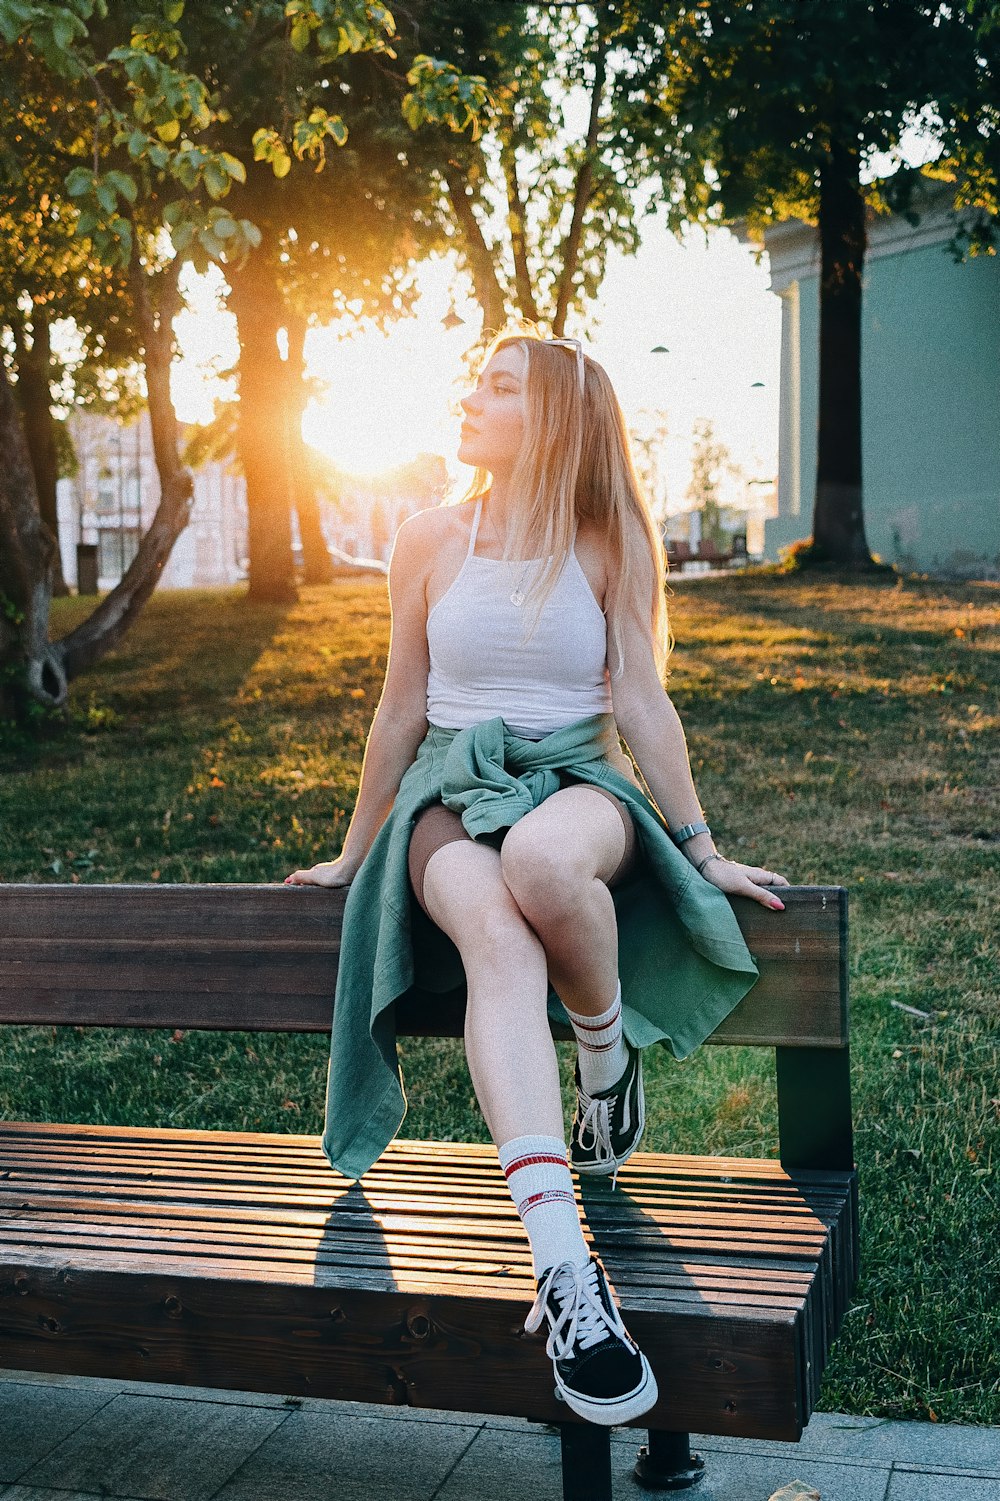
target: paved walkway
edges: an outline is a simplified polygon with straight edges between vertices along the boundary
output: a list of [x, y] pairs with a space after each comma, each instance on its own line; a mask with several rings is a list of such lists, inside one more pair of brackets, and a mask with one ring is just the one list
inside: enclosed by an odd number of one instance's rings
[[[333, 1501], [561, 1501], [559, 1437], [547, 1428], [513, 1419], [491, 1419], [246, 1394], [0, 1372], [0, 1501]], [[1000, 1430], [900, 1422], [824, 1414], [814, 1417], [800, 1446], [707, 1438], [696, 1443], [706, 1461], [706, 1475], [691, 1495], [701, 1501], [764, 1501], [794, 1480], [805, 1482], [826, 1501], [996, 1501], [1000, 1493]], [[639, 1501], [645, 1495], [630, 1476], [640, 1435], [618, 1429], [612, 1443], [616, 1501]]]

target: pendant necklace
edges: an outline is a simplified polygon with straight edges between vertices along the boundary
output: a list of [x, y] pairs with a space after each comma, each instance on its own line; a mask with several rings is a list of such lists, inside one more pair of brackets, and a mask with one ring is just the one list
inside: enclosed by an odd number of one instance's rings
[[[517, 607], [523, 606], [525, 599], [522, 587], [532, 560], [529, 559], [509, 597], [511, 603]], [[487, 507], [490, 524], [496, 540], [502, 551], [504, 546], [493, 518]]]

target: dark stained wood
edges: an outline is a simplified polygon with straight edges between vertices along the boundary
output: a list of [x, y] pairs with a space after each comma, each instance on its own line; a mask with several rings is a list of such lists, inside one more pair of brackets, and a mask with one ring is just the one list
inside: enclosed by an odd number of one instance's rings
[[[330, 1026], [344, 892], [279, 886], [0, 886], [0, 1022], [49, 1024], [327, 1032]], [[840, 960], [846, 933], [846, 894], [839, 888], [802, 888], [782, 892], [787, 911], [776, 915], [747, 900], [733, 902], [738, 918], [762, 978], [713, 1036], [712, 1042], [840, 1048], [847, 1037], [846, 985]], [[413, 1034], [462, 1035], [463, 997], [422, 995], [398, 1009], [399, 1031]]]
[[849, 1055], [847, 1046], [839, 1050], [776, 1048], [776, 1062], [781, 1160], [788, 1167], [807, 1165], [822, 1168], [851, 1168], [854, 1162]]
[[[299, 1284], [92, 1269], [78, 1266], [36, 1266], [15, 1261], [0, 1269], [0, 1343], [7, 1368], [230, 1388], [520, 1416], [551, 1422], [566, 1421], [566, 1408], [554, 1400], [551, 1369], [541, 1338], [522, 1334], [527, 1300], [441, 1291], [427, 1298], [411, 1291], [318, 1288]], [[662, 1397], [647, 1421], [682, 1423], [711, 1432], [792, 1440], [800, 1431], [803, 1414], [796, 1369], [801, 1358], [795, 1314], [736, 1321], [726, 1313], [708, 1320], [696, 1311], [669, 1316], [636, 1310], [630, 1324], [663, 1379]]]
[[[575, 1420], [554, 1398], [544, 1339], [525, 1337], [521, 1324], [535, 1292], [528, 1246], [490, 1145], [395, 1141], [358, 1186], [332, 1171], [315, 1136], [13, 1122], [0, 1124], [0, 1363], [8, 1367], [518, 1415], [565, 1425]], [[780, 916], [747, 901], [733, 904], [762, 978], [710, 1041], [775, 1046], [782, 1160], [638, 1153], [619, 1175], [617, 1191], [601, 1180], [583, 1181], [577, 1190], [586, 1234], [606, 1265], [629, 1325], [656, 1368], [661, 1401], [641, 1422], [655, 1429], [795, 1440], [818, 1399], [820, 1377], [858, 1275], [858, 1204], [850, 1134], [845, 893], [838, 888], [792, 888]], [[278, 887], [0, 887], [0, 1022], [328, 1032], [345, 893]], [[461, 1036], [464, 997], [414, 995], [396, 1010], [400, 1032]]]
[[[397, 1140], [362, 1185], [349, 1185], [326, 1166], [317, 1138], [149, 1130], [138, 1143], [129, 1128], [0, 1124], [0, 1355], [7, 1366], [456, 1408], [564, 1421], [540, 1342], [519, 1330], [534, 1291], [527, 1247], [491, 1148]], [[817, 1368], [846, 1307], [834, 1264], [834, 1241], [849, 1258], [854, 1197], [850, 1173], [788, 1173], [776, 1162], [650, 1154], [625, 1165], [616, 1191], [587, 1184], [582, 1201], [585, 1228], [609, 1271], [629, 1325], [653, 1360], [664, 1391], [653, 1418], [711, 1433], [795, 1437], [817, 1397]]]

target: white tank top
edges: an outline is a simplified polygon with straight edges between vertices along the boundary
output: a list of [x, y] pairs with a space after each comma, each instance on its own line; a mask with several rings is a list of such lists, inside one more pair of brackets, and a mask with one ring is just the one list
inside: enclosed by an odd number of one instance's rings
[[575, 542], [531, 637], [523, 639], [536, 607], [512, 603], [512, 592], [526, 595], [547, 560], [498, 560], [477, 556], [474, 552], [482, 511], [482, 498], [476, 505], [466, 557], [456, 579], [427, 615], [429, 662], [427, 719], [432, 725], [463, 730], [499, 714], [513, 733], [533, 740], [594, 714], [612, 712], [605, 618], [575, 553]]

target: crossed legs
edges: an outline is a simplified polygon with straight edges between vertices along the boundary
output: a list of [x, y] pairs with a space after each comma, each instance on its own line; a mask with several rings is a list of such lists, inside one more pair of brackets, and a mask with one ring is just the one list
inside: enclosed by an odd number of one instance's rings
[[437, 847], [417, 876], [425, 908], [433, 921], [454, 940], [463, 961], [467, 983], [465, 1042], [471, 1077], [513, 1199], [530, 1240], [539, 1293], [524, 1325], [529, 1332], [548, 1322], [547, 1352], [553, 1361], [557, 1392], [579, 1416], [608, 1425], [632, 1420], [655, 1404], [658, 1389], [651, 1368], [624, 1326], [602, 1270], [584, 1241], [568, 1165], [556, 1054], [546, 1015], [549, 978], [574, 1017], [574, 1030], [587, 1016], [601, 1019], [617, 996], [617, 923], [607, 882], [619, 873], [630, 843], [621, 814], [608, 798], [580, 784], [560, 789], [515, 824], [498, 850], [462, 837]]
[[510, 829], [499, 852], [487, 845], [462, 839], [441, 846], [429, 858], [423, 874], [423, 901], [432, 920], [448, 934], [460, 952], [467, 978], [466, 1049], [473, 1086], [495, 1142], [534, 1132], [561, 1138], [564, 1132], [556, 1055], [545, 1013], [549, 979], [569, 1008], [583, 1016], [605, 1012], [616, 992], [618, 934], [613, 902], [606, 883], [620, 868], [627, 839], [620, 814], [608, 799], [581, 785], [558, 790]]

